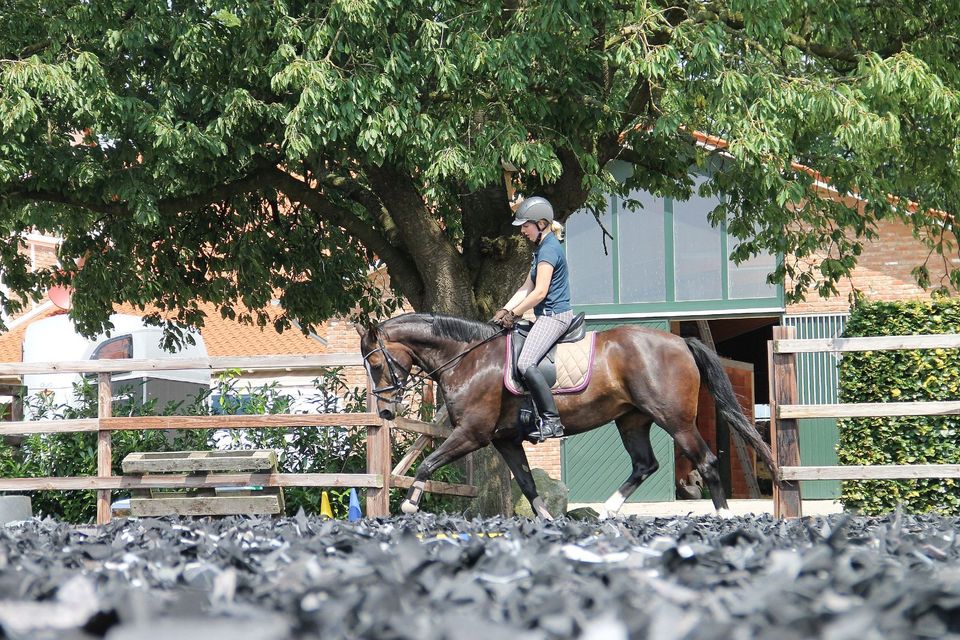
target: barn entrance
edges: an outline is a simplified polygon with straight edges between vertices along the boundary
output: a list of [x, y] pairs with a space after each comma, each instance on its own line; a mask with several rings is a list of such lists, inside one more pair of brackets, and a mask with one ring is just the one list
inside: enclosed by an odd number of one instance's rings
[[[591, 330], [600, 330], [625, 324], [636, 324], [662, 329], [686, 337], [711, 337], [740, 398], [748, 418], [754, 418], [754, 404], [767, 404], [767, 383], [766, 342], [772, 335], [772, 327], [780, 323], [779, 317], [769, 317], [692, 320], [647, 319], [639, 320], [592, 320], [587, 323]], [[600, 429], [563, 441], [561, 448], [562, 481], [570, 488], [570, 501], [580, 503], [603, 502], [616, 490], [629, 473], [629, 459], [621, 444], [615, 425], [611, 423]], [[631, 497], [630, 502], [671, 501], [677, 499], [677, 483], [685, 480], [690, 470], [688, 461], [677, 454], [672, 439], [656, 425], [650, 437], [661, 468]], [[721, 473], [728, 496], [739, 498], [750, 497], [742, 469], [723, 424], [718, 431], [710, 395], [702, 391], [700, 424], [701, 432], [714, 451], [721, 449]], [[761, 476], [760, 490], [769, 496], [769, 483], [764, 483]]]

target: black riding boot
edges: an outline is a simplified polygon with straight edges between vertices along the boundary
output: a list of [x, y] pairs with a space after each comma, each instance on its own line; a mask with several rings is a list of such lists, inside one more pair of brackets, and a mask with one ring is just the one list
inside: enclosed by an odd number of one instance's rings
[[563, 437], [564, 429], [561, 423], [555, 402], [549, 386], [543, 376], [542, 372], [535, 365], [527, 368], [523, 375], [524, 380], [540, 416], [540, 440], [553, 437]]

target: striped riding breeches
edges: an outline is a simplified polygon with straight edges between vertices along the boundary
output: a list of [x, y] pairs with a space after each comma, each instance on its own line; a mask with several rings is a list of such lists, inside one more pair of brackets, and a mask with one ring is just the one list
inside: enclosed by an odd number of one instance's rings
[[573, 319], [573, 311], [571, 310], [552, 315], [540, 315], [534, 323], [525, 341], [518, 359], [518, 370], [521, 375], [530, 367], [538, 364], [554, 344], [568, 329]]

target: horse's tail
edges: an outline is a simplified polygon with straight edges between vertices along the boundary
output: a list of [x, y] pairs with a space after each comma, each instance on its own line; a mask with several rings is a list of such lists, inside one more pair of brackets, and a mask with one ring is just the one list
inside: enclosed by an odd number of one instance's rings
[[695, 338], [686, 338], [686, 343], [691, 352], [702, 377], [714, 398], [719, 415], [723, 419], [755, 450], [772, 473], [774, 482], [779, 481], [779, 470], [769, 446], [764, 442], [755, 426], [749, 423], [738, 402], [729, 378], [716, 354]]

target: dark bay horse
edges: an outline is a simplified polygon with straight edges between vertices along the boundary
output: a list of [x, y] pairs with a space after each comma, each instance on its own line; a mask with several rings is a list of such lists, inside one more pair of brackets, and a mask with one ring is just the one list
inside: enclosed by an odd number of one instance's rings
[[[614, 421], [633, 466], [623, 485], [605, 502], [602, 517], [616, 514], [630, 495], [659, 467], [650, 443], [650, 429], [654, 422], [670, 434], [684, 455], [689, 458], [707, 483], [715, 508], [721, 513], [728, 512], [715, 457], [696, 428], [700, 381], [704, 380], [715, 399], [719, 415], [753, 448], [777, 479], [778, 472], [770, 449], [742, 412], [718, 357], [696, 339], [686, 339], [658, 330], [634, 326], [622, 326], [597, 333], [593, 374], [589, 385], [580, 393], [556, 396], [557, 405], [568, 436], [582, 433]], [[406, 313], [360, 332], [362, 354], [374, 385], [379, 415], [392, 420], [413, 367], [418, 368], [440, 385], [454, 431], [421, 465], [401, 509], [406, 513], [416, 513], [426, 481], [436, 469], [492, 443], [503, 458], [539, 517], [552, 518], [538, 494], [517, 430], [520, 399], [505, 390], [503, 373], [506, 337], [498, 325], [436, 315]]]

